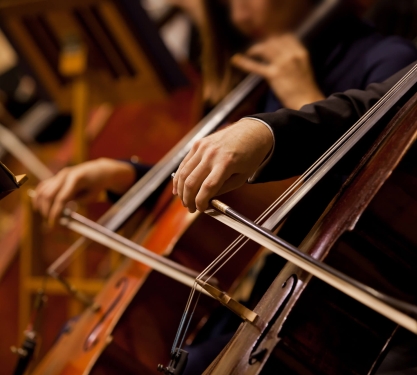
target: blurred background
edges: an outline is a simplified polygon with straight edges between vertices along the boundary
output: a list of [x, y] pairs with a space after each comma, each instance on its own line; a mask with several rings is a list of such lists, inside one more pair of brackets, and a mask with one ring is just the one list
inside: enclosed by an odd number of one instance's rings
[[[45, 285], [45, 271], [78, 237], [64, 228], [56, 227], [52, 230], [32, 208], [28, 192], [40, 182], [67, 166], [102, 157], [129, 160], [153, 165], [192, 128], [206, 111], [202, 91], [200, 34], [198, 25], [200, 17], [192, 10], [199, 0], [83, 0], [70, 0], [59, 2], [55, 0], [0, 0], [0, 160], [15, 174], [27, 174], [30, 180], [24, 187], [0, 202], [0, 374], [12, 374], [18, 357], [10, 348], [21, 345], [27, 325], [33, 324], [33, 316], [39, 290], [47, 288], [47, 302], [42, 312], [42, 319], [38, 328], [42, 337], [41, 345], [37, 348], [37, 358], [43, 358], [68, 320], [80, 314], [85, 306], [70, 294], [61, 280], [48, 280]], [[373, 24], [382, 35], [399, 35], [417, 44], [417, 0], [358, 0], [361, 17]], [[120, 262], [120, 257], [97, 245], [75, 258], [62, 275], [79, 290], [93, 296], [101, 289], [105, 280]], [[111, 206], [104, 200], [82, 208], [90, 218], [96, 219]]]

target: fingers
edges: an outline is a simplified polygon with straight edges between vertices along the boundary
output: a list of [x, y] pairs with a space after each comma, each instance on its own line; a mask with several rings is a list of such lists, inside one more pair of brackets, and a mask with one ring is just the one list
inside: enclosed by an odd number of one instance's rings
[[[219, 193], [225, 190], [231, 190], [243, 184], [248, 176], [254, 173], [272, 148], [273, 138], [269, 129], [260, 122], [248, 119], [239, 122], [198, 141], [192, 151], [180, 166], [175, 176], [177, 194], [185, 206], [193, 213], [196, 209], [203, 212], [208, 206], [209, 200]], [[236, 175], [241, 176], [231, 178]]]
[[[222, 185], [230, 176], [227, 172], [227, 163], [223, 165], [219, 163], [214, 162], [215, 158], [216, 152], [211, 150], [206, 150], [203, 145], [194, 155], [183, 162], [175, 175], [177, 182], [177, 195], [182, 201], [184, 206], [188, 208], [192, 214], [196, 209], [203, 211], [207, 208], [209, 200], [221, 189]], [[202, 154], [206, 155], [202, 160]]]
[[50, 210], [45, 216], [48, 220], [48, 225], [53, 226], [61, 214], [66, 204], [67, 203], [74, 198], [77, 193], [79, 189], [77, 189], [78, 181], [76, 178], [68, 178], [62, 187], [59, 192], [51, 202]]
[[81, 199], [86, 203], [94, 200], [98, 197], [100, 192], [113, 188], [118, 193], [122, 194], [132, 185], [134, 178], [134, 169], [129, 165], [123, 162], [105, 158], [101, 158], [80, 164], [76, 166], [65, 168], [55, 176], [39, 184], [33, 199], [33, 207], [39, 211], [52, 225], [55, 222], [68, 202], [75, 199], [79, 200]]
[[180, 174], [183, 168], [187, 163], [194, 155], [198, 148], [198, 142], [196, 142], [193, 146], [192, 148], [180, 164], [177, 170], [173, 179], [173, 191], [172, 191], [174, 195], [178, 195], [178, 185]]
[[267, 42], [258, 43], [252, 46], [247, 50], [245, 54], [248, 56], [258, 60], [269, 61], [277, 53], [273, 50], [270, 48], [275, 46], [271, 44], [268, 40]]
[[65, 169], [52, 178], [45, 181], [39, 184], [35, 192], [35, 195], [32, 200], [33, 205], [34, 209], [40, 212], [42, 216], [47, 217], [49, 213], [51, 205], [62, 186], [69, 172]]
[[66, 168], [53, 177], [41, 183], [36, 189], [34, 198], [32, 200], [34, 209], [39, 211], [43, 217], [47, 218], [49, 225], [54, 226], [53, 225], [61, 213], [66, 203], [75, 198], [78, 193], [82, 190], [82, 176], [79, 176], [78, 173], [71, 172], [71, 168]]
[[232, 64], [246, 72], [258, 74], [265, 78], [269, 78], [271, 74], [275, 71], [274, 67], [276, 68], [284, 64], [289, 64], [296, 59], [304, 59], [306, 50], [294, 35], [290, 34], [278, 37], [272, 37], [264, 42], [258, 43], [249, 48], [244, 55], [240, 54], [235, 55], [232, 59]]
[[235, 54], [237, 55], [233, 56], [231, 61], [234, 66], [248, 73], [255, 73], [265, 78], [268, 73], [268, 65], [262, 62], [257, 61], [251, 58], [241, 54]]
[[198, 154], [194, 154], [182, 167], [180, 167], [175, 176], [177, 179], [177, 195], [182, 201], [185, 206], [184, 199], [184, 186], [186, 181], [192, 173], [194, 178], [198, 180], [202, 178], [196, 173], [198, 173], [203, 171], [203, 169], [198, 167], [197, 172], [194, 171], [200, 163], [201, 159]]
[[271, 63], [275, 59], [279, 58], [282, 54], [288, 53], [291, 49], [290, 41], [285, 37], [275, 37], [269, 39], [266, 41], [256, 44], [252, 46], [246, 51], [245, 55], [257, 60], [261, 61], [265, 63]]
[[212, 198], [217, 195], [223, 186], [224, 183], [230, 176], [225, 169], [219, 168], [214, 168], [211, 172], [206, 178], [202, 184], [195, 199], [195, 203], [196, 207], [200, 212], [204, 212], [209, 206], [209, 203]]
[[204, 181], [210, 173], [210, 168], [207, 164], [202, 162], [194, 169], [186, 179], [184, 183], [183, 193], [182, 198], [183, 204], [188, 208], [189, 212], [194, 213], [196, 210], [196, 205], [195, 200], [201, 186]]

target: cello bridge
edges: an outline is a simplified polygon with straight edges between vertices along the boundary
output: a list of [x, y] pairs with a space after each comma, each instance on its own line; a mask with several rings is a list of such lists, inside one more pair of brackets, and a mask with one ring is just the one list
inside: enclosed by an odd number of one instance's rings
[[235, 300], [227, 294], [201, 280], [197, 279], [196, 281], [198, 285], [204, 289], [207, 293], [242, 319], [247, 322], [252, 324], [256, 324], [259, 319], [258, 314], [243, 305]]

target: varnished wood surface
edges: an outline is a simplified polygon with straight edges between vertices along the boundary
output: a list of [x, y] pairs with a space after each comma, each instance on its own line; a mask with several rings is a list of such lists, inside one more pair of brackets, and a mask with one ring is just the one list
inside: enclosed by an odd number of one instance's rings
[[[415, 303], [417, 299], [416, 291], [417, 243], [415, 235], [417, 220], [417, 198], [413, 188], [416, 183], [417, 172], [415, 166], [417, 123], [417, 96], [414, 96], [396, 116], [376, 143], [378, 147], [370, 154], [368, 160], [345, 188], [335, 203], [313, 229], [302, 245], [302, 249], [340, 270], [388, 294]], [[273, 363], [276, 371], [290, 369], [290, 373], [307, 375], [318, 374], [370, 374], [383, 356], [386, 348], [397, 328], [395, 324], [352, 299], [318, 281], [294, 266], [287, 264], [254, 310], [267, 321], [275, 320], [260, 348], [266, 348], [268, 353], [274, 352], [278, 359]], [[260, 333], [257, 328], [244, 323], [224, 350], [204, 374], [258, 374], [266, 363], [265, 358], [250, 366], [249, 359]], [[294, 280], [296, 284], [289, 299], [283, 304], [279, 303], [285, 283], [289, 280]]]

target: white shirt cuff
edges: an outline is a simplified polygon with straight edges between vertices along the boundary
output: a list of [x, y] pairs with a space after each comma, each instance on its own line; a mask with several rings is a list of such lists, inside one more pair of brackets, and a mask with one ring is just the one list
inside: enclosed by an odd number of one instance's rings
[[251, 117], [245, 117], [240, 120], [248, 119], [257, 121], [265, 125], [270, 131], [273, 138], [273, 145], [271, 150], [267, 156], [262, 163], [255, 172], [247, 181], [249, 183], [253, 183], [256, 179], [262, 170], [265, 166], [270, 160], [274, 151], [275, 147], [275, 138], [274, 133], [270, 125], [264, 121], [257, 118]]

